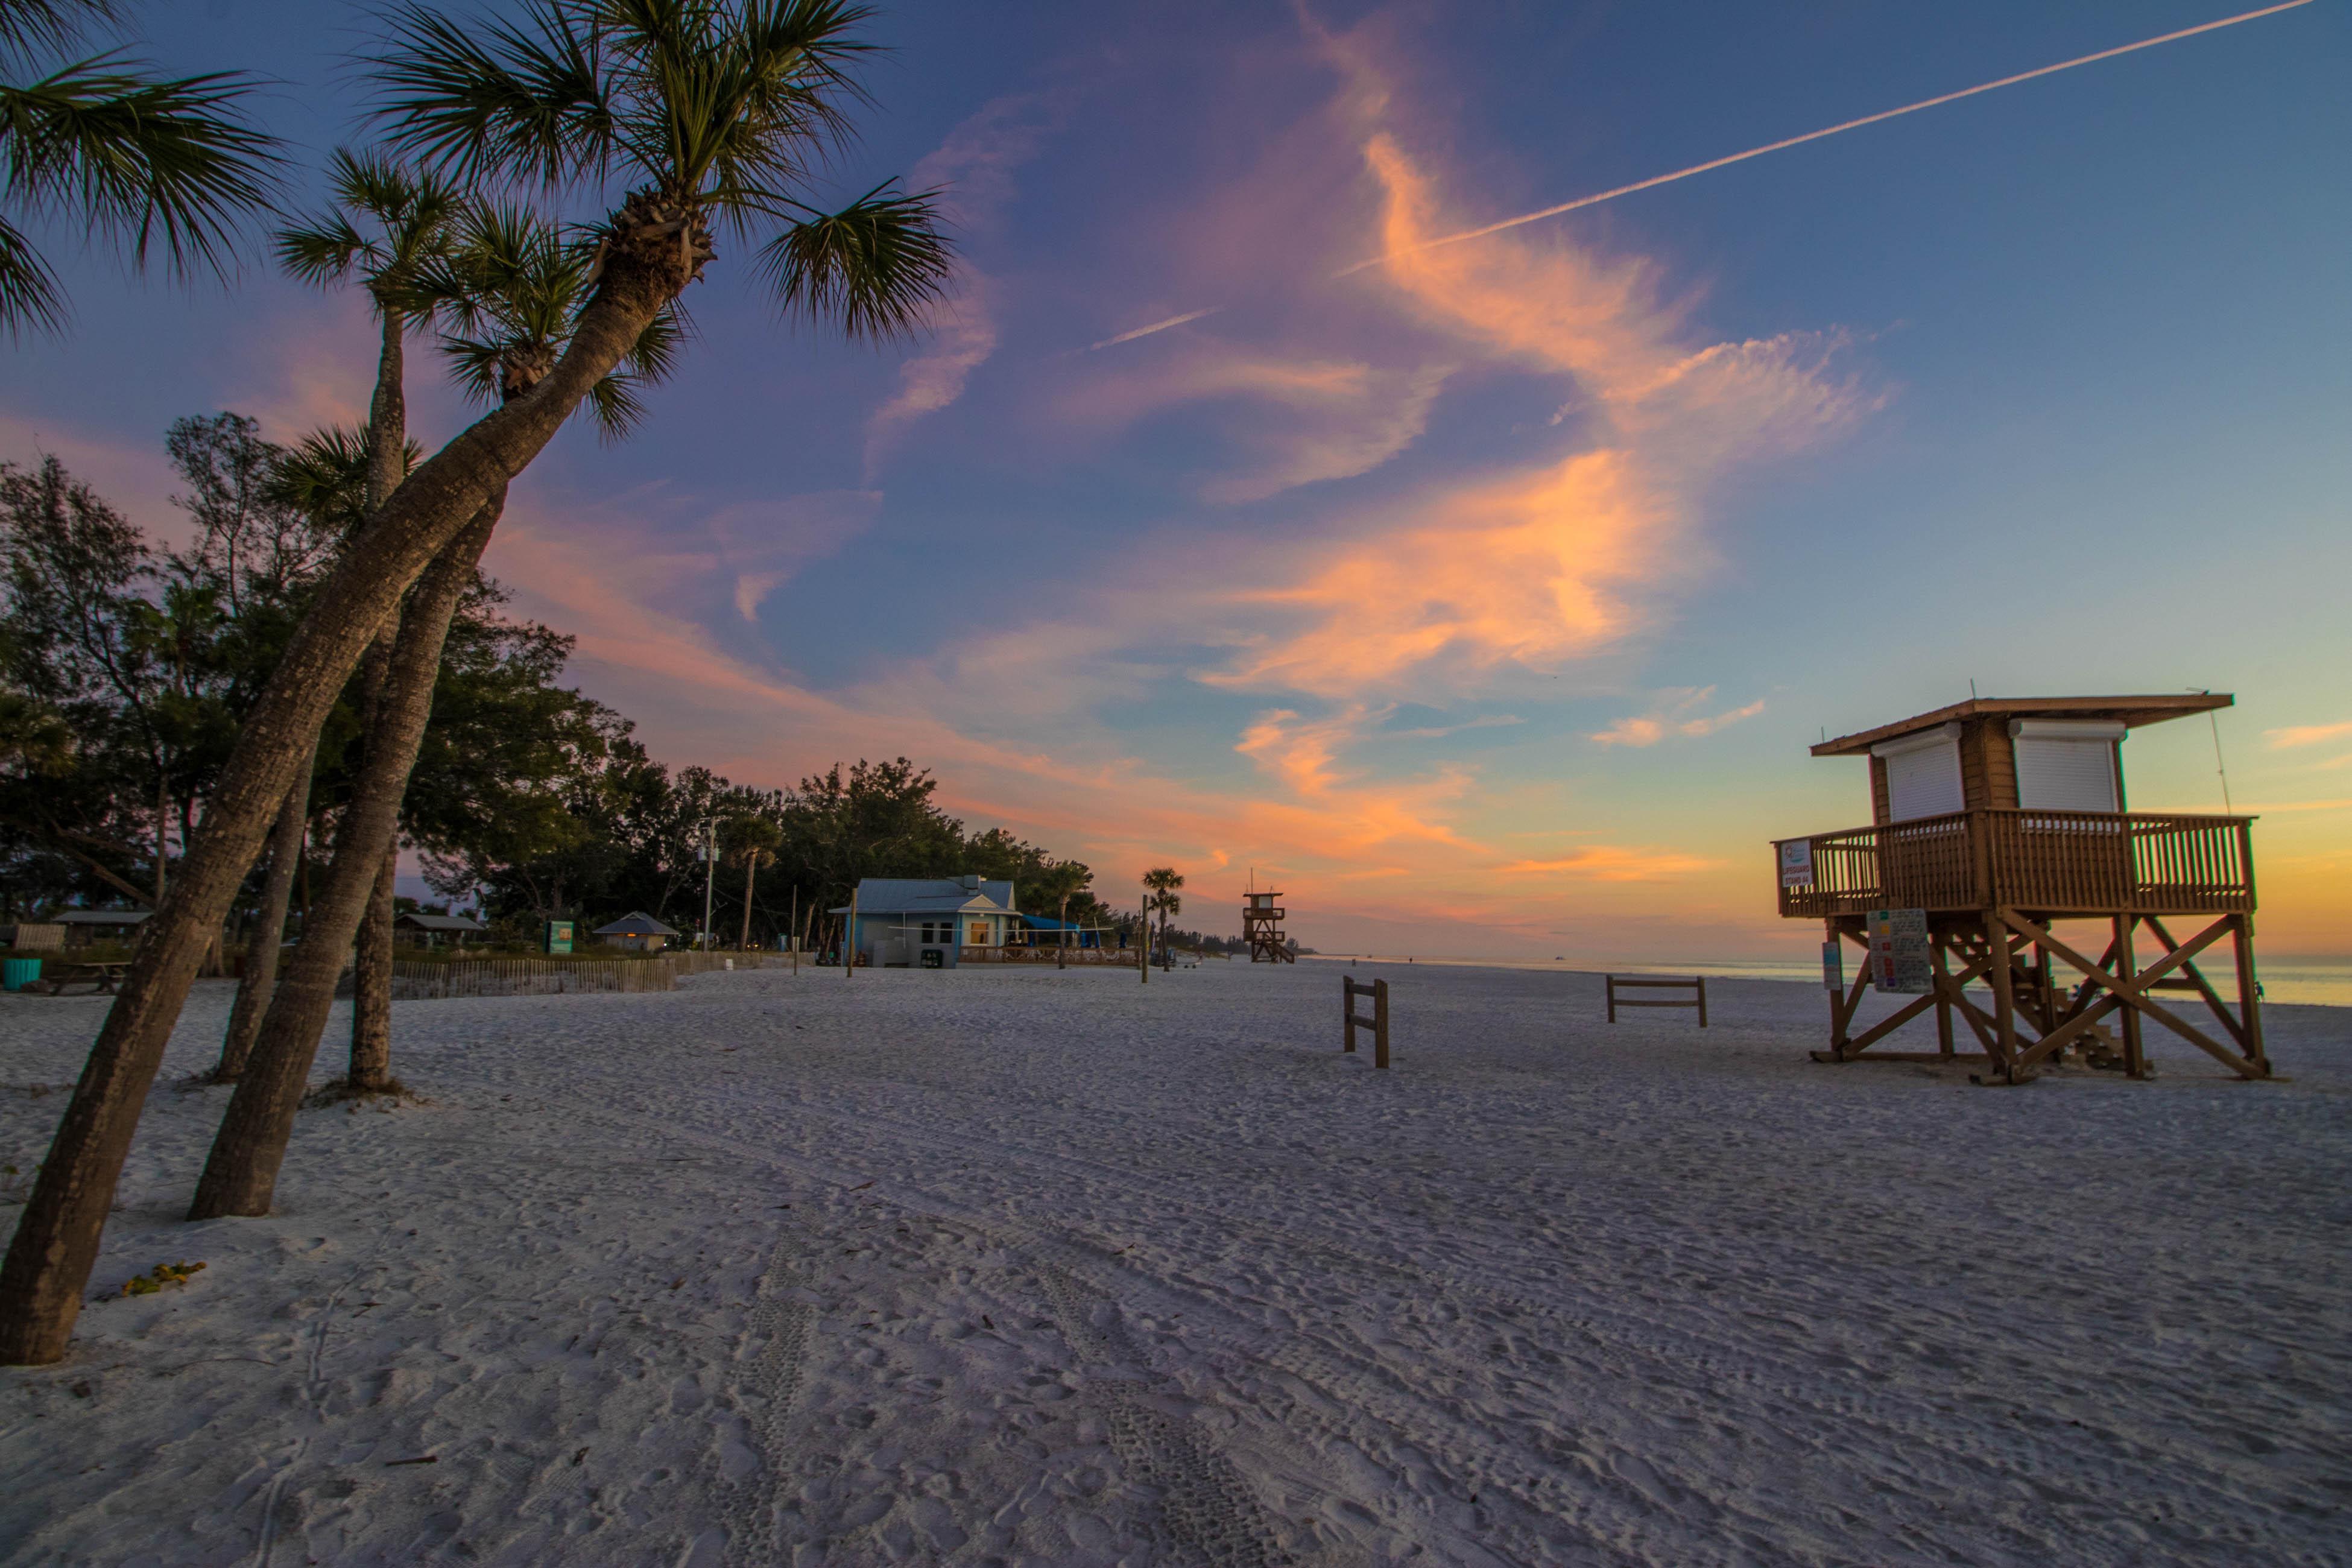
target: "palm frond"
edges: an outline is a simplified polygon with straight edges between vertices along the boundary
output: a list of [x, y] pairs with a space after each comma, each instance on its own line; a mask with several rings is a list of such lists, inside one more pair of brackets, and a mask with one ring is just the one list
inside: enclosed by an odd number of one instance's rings
[[[365, 427], [330, 426], [312, 432], [284, 455], [272, 471], [264, 494], [272, 503], [288, 506], [322, 522], [348, 530], [365, 518], [370, 443]], [[412, 461], [422, 459], [421, 449], [414, 454]]]
[[61, 329], [66, 319], [65, 302], [55, 278], [25, 236], [0, 217], [0, 323], [14, 338], [28, 331], [56, 331]]
[[280, 229], [273, 236], [273, 247], [281, 268], [300, 281], [323, 286], [343, 279], [362, 258], [370, 258], [373, 247], [340, 210], [320, 216], [305, 225]]
[[836, 212], [814, 215], [793, 224], [760, 250], [756, 262], [787, 313], [838, 323], [851, 338], [878, 341], [908, 336], [919, 329], [929, 310], [950, 293], [955, 261], [942, 232], [936, 192], [900, 194], [886, 184]]
[[111, 0], [0, 0], [0, 57], [21, 59], [41, 50], [64, 49], [84, 36], [92, 25], [113, 25], [121, 19], [121, 8]]
[[643, 381], [628, 374], [616, 372], [601, 379], [591, 389], [583, 406], [596, 426], [600, 445], [615, 445], [627, 437], [643, 419], [646, 412], [639, 393]]
[[679, 305], [675, 300], [648, 323], [623, 360], [628, 373], [645, 384], [665, 382], [674, 372], [678, 355], [689, 332]]
[[553, 0], [530, 0], [520, 26], [497, 22], [463, 24], [411, 0], [387, 16], [387, 38], [369, 60], [381, 89], [374, 112], [397, 149], [469, 182], [513, 181], [551, 187], [600, 171], [608, 153], [613, 117], [594, 32], [577, 26], [570, 8]]
[[9, 199], [43, 210], [74, 209], [100, 232], [129, 239], [133, 264], [144, 265], [151, 246], [160, 240], [174, 275], [225, 271], [241, 222], [268, 209], [280, 162], [274, 139], [242, 121], [241, 101], [252, 89], [249, 79], [234, 72], [167, 79], [146, 77], [115, 56], [70, 64], [27, 87], [0, 87], [0, 135], [5, 142], [0, 185]]
[[474, 403], [495, 405], [499, 398], [502, 367], [512, 344], [510, 340], [444, 333], [438, 343], [453, 377]]

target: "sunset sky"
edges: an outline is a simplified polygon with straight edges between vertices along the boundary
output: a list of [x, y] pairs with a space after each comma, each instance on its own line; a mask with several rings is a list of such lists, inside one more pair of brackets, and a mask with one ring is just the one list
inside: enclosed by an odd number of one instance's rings
[[[1807, 957], [1819, 928], [1775, 919], [1769, 838], [1868, 821], [1863, 765], [1806, 756], [1813, 741], [1983, 694], [2234, 690], [2218, 730], [2236, 808], [2253, 812], [2268, 952], [2352, 954], [2352, 8], [2333, 0], [1982, 95], [1455, 246], [1407, 247], [1769, 142], [2229, 14], [2210, 0], [1856, 4], [935, 4], [889, 5], [867, 133], [826, 188], [852, 195], [891, 174], [947, 189], [967, 268], [959, 301], [920, 344], [876, 353], [778, 323], [729, 244], [690, 300], [698, 336], [637, 437], [612, 449], [571, 430], [518, 482], [489, 563], [524, 611], [579, 637], [575, 680], [632, 718], [656, 756], [771, 786], [856, 756], [908, 755], [937, 771], [949, 809], [1087, 860], [1114, 903], [1152, 863], [1187, 872], [1186, 924], [1231, 931], [1245, 877], [1285, 889], [1297, 937], [1323, 950], [1644, 960]], [[161, 434], [177, 415], [236, 408], [282, 439], [364, 415], [374, 336], [362, 303], [248, 268], [233, 289], [175, 289], [95, 260], [74, 274], [72, 329], [7, 351], [0, 458], [52, 451], [150, 528], [172, 524]], [[142, 52], [174, 69], [247, 68], [275, 79], [265, 117], [316, 168], [355, 124], [362, 7], [194, 0], [142, 11]], [[2221, 811], [2214, 731], [2200, 718], [2137, 731], [2124, 749], [2134, 807]], [[446, 439], [467, 411], [420, 353], [409, 385], [417, 435]]]

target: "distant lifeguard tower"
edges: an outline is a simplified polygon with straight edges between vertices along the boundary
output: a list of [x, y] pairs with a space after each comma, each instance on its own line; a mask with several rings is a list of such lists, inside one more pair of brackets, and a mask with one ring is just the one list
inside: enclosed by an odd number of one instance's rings
[[1276, 904], [1281, 893], [1252, 891], [1246, 892], [1243, 913], [1244, 934], [1250, 947], [1250, 963], [1296, 963], [1296, 954], [1290, 951], [1281, 928], [1287, 910]]
[[[2152, 1019], [2250, 1079], [2271, 1076], [2263, 1044], [2253, 952], [2252, 817], [2126, 811], [2120, 746], [2131, 728], [2231, 706], [2230, 694], [1973, 700], [1812, 746], [1812, 755], [1868, 758], [1874, 825], [1778, 842], [1782, 916], [1823, 921], [1825, 983], [1832, 988], [1832, 1042], [1817, 1061], [1950, 1059], [1955, 1016], [1963, 1021], [1990, 1060], [1984, 1082], [2018, 1083], [2071, 1045], [2137, 1078], [2146, 1074], [2140, 1026]], [[2226, 937], [2234, 950], [2235, 1012], [2197, 967], [2197, 955]], [[1941, 1047], [1933, 1054], [1873, 1048], [1932, 1006]], [[1850, 1030], [1864, 993], [1873, 984], [1916, 997], [1860, 1034]], [[2152, 993], [2193, 993], [2218, 1024], [2220, 1037], [2158, 1002]], [[1849, 988], [1838, 984], [1844, 942], [1862, 949], [1863, 973]], [[2180, 942], [2165, 922], [2187, 917], [2210, 920]], [[2066, 941], [2057, 927], [2090, 921], [2105, 930]], [[2138, 965], [2141, 931], [2164, 949], [2144, 970]], [[1980, 978], [1992, 991], [1990, 1013], [1963, 991]], [[2112, 1052], [2105, 1022], [2113, 1016], [2121, 1040]], [[2080, 978], [2061, 981], [2058, 962]]]

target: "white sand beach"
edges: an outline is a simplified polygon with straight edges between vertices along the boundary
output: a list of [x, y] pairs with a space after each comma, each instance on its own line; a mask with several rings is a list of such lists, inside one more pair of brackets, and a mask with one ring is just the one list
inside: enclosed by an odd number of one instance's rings
[[[1795, 983], [1716, 982], [1711, 1029], [1664, 1010], [1603, 1024], [1599, 976], [1447, 967], [1361, 969], [1393, 982], [1395, 1069], [1339, 1054], [1338, 967], [1214, 964], [1137, 984], [1132, 972], [768, 972], [696, 977], [671, 994], [402, 1003], [396, 1068], [427, 1104], [305, 1112], [269, 1219], [179, 1222], [226, 1090], [174, 1088], [215, 1048], [228, 990], [200, 986], [140, 1131], [93, 1291], [165, 1261], [207, 1264], [186, 1288], [89, 1306], [66, 1364], [0, 1373], [0, 1559], [13, 1564], [1617, 1563], [2324, 1564], [2352, 1553], [2352, 1009], [2276, 1006], [2266, 1016], [2282, 1082], [2247, 1085], [2154, 1030], [2155, 1082], [2073, 1071], [2003, 1090], [1926, 1067], [1811, 1065], [1826, 1003]], [[106, 1003], [0, 997], [0, 1161], [37, 1160]]]

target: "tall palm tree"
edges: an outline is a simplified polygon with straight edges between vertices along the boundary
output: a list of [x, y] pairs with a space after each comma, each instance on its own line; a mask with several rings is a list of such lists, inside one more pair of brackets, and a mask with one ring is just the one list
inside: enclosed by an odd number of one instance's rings
[[866, 9], [838, 0], [534, 0], [521, 25], [467, 25], [418, 5], [394, 11], [373, 62], [392, 146], [456, 176], [526, 182], [611, 205], [597, 221], [593, 292], [561, 357], [538, 385], [482, 417], [413, 472], [343, 552], [245, 723], [170, 894], [152, 916], [67, 1110], [0, 1270], [0, 1365], [52, 1362], [64, 1354], [138, 1115], [200, 961], [338, 692], [383, 620], [410, 586], [476, 520], [712, 260], [711, 225], [728, 225], [758, 244], [754, 266], [783, 308], [866, 340], [912, 331], [949, 286], [953, 267], [931, 197], [881, 185], [831, 213], [803, 201], [809, 170], [843, 139], [861, 94], [848, 70], [871, 49], [856, 34]]
[[[329, 163], [332, 202], [325, 212], [278, 231], [275, 248], [282, 267], [299, 279], [321, 286], [355, 281], [367, 291], [380, 331], [379, 361], [367, 426], [365, 504], [370, 512], [383, 504], [405, 477], [404, 353], [407, 331], [428, 321], [444, 300], [425, 279], [443, 278], [451, 233], [464, 205], [459, 184], [435, 173], [412, 171], [382, 153], [337, 149]], [[360, 929], [355, 964], [352, 1047], [355, 1057], [370, 1055], [378, 1040], [388, 1046], [397, 844], [389, 838], [383, 847], [368, 913]], [[385, 618], [362, 661], [360, 700], [363, 737], [374, 728], [400, 619], [396, 611]], [[279, 823], [302, 806], [289, 788]]]
[[81, 225], [125, 247], [133, 265], [142, 268], [159, 243], [174, 278], [225, 270], [241, 223], [268, 208], [278, 162], [274, 139], [245, 123], [241, 107], [254, 84], [239, 72], [164, 79], [115, 50], [89, 56], [25, 79], [47, 58], [79, 49], [92, 28], [119, 20], [118, 0], [0, 0], [0, 326], [12, 333], [62, 328], [67, 309], [59, 280], [18, 223], [54, 215]]
[[1145, 909], [1147, 922], [1150, 914], [1156, 912], [1160, 917], [1160, 944], [1166, 959], [1168, 921], [1181, 909], [1181, 901], [1177, 890], [1184, 887], [1185, 878], [1172, 868], [1158, 868], [1147, 871], [1142, 881], [1150, 891]]
[[[299, 948], [259, 1027], [248, 1067], [225, 1116], [192, 1205], [191, 1219], [268, 1213], [297, 1109], [333, 1001], [345, 953], [359, 935], [358, 970], [366, 974], [371, 934], [381, 941], [383, 1017], [372, 1020], [357, 1005], [344, 1089], [353, 1095], [397, 1091], [391, 1067], [388, 880], [368, 833], [394, 847], [408, 775], [426, 726], [446, 633], [502, 510], [503, 489], [424, 573], [401, 616], [352, 799], [345, 808], [323, 890], [310, 907]], [[590, 292], [584, 255], [527, 210], [479, 207], [467, 214], [450, 253], [421, 285], [449, 305], [455, 329], [440, 344], [461, 384], [481, 400], [507, 402], [528, 395], [557, 362]], [[674, 315], [665, 311], [646, 326], [635, 348], [579, 407], [608, 438], [624, 435], [643, 413], [637, 389], [668, 373], [677, 333]]]

